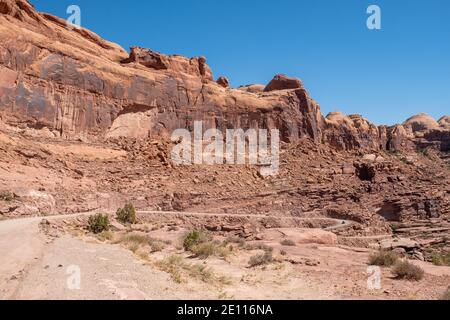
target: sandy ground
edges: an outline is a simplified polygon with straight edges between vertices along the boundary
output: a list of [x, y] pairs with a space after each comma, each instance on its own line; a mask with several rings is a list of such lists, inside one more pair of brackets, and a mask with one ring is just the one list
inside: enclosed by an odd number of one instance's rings
[[[317, 262], [311, 265], [283, 262], [257, 268], [248, 268], [247, 261], [255, 252], [242, 251], [224, 260], [212, 257], [206, 260], [191, 259], [182, 251], [172, 248], [170, 252], [159, 252], [150, 256], [150, 261], [156, 261], [176, 252], [190, 263], [204, 265], [228, 280], [226, 284], [207, 283], [194, 278], [180, 284], [173, 281], [169, 275], [147, 260], [143, 260], [122, 246], [98, 242], [90, 238], [76, 238], [67, 234], [50, 242], [39, 230], [41, 217], [0, 222], [0, 299], [105, 299], [109, 300], [134, 299], [285, 299], [438, 299], [450, 284], [450, 268], [433, 266], [426, 263], [420, 263], [426, 273], [425, 278], [419, 282], [400, 281], [393, 279], [389, 269], [381, 269], [381, 290], [369, 290], [367, 286], [367, 251], [321, 245], [299, 245], [295, 247], [284, 247], [275, 241], [264, 243], [274, 248], [275, 252], [285, 250], [289, 257], [302, 260], [308, 259]], [[151, 235], [159, 238], [176, 239], [180, 231], [172, 233], [158, 229]]]

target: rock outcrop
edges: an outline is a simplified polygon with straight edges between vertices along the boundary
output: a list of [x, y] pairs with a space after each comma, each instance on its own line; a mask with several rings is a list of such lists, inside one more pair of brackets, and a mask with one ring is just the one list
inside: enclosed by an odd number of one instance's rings
[[299, 89], [303, 87], [302, 83], [299, 79], [295, 78], [288, 77], [285, 75], [280, 74], [275, 76], [265, 88], [264, 91], [267, 92], [279, 90]]
[[439, 123], [424, 115], [418, 116], [407, 121], [404, 126], [388, 127], [377, 127], [358, 115], [346, 116], [336, 113], [324, 118], [319, 106], [310, 96], [299, 79], [278, 75], [266, 86], [252, 85], [230, 90], [228, 79], [222, 77], [216, 82], [204, 57], [187, 58], [177, 55], [166, 55], [134, 46], [129, 53], [119, 46], [103, 39], [87, 29], [70, 27], [64, 20], [51, 15], [38, 13], [27, 0], [0, 0], [0, 116], [6, 123], [37, 128], [47, 127], [51, 131], [57, 131], [60, 137], [68, 139], [87, 138], [91, 140], [100, 140], [117, 137], [145, 138], [162, 135], [166, 136], [175, 129], [186, 128], [195, 120], [203, 120], [205, 128], [216, 128], [223, 131], [229, 128], [280, 128], [282, 140], [289, 143], [306, 137], [317, 143], [328, 143], [339, 150], [365, 149], [369, 150], [413, 148], [412, 139], [417, 139], [422, 147], [431, 138], [431, 145], [444, 150], [448, 150], [448, 117], [442, 118]]

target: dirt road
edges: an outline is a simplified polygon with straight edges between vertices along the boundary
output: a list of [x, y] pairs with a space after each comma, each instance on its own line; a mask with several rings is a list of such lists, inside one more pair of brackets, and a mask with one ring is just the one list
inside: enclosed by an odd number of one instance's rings
[[[192, 289], [180, 286], [171, 281], [169, 275], [146, 265], [127, 250], [117, 246], [88, 243], [68, 236], [62, 237], [50, 243], [39, 231], [39, 224], [43, 218], [30, 218], [4, 221], [0, 222], [0, 299], [104, 299], [108, 300], [137, 299], [182, 299], [193, 295]], [[195, 296], [201, 298], [215, 298], [207, 293], [195, 292]], [[65, 218], [64, 216], [46, 218], [50, 220]]]

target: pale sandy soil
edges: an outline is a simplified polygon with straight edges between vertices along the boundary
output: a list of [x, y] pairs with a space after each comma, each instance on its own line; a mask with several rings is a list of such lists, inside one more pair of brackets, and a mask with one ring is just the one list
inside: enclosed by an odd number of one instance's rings
[[[264, 267], [248, 268], [248, 259], [256, 252], [240, 251], [226, 259], [210, 258], [206, 260], [192, 259], [180, 249], [172, 248], [150, 255], [145, 261], [120, 245], [101, 243], [92, 238], [78, 238], [66, 235], [50, 241], [39, 231], [38, 224], [43, 219], [34, 218], [0, 222], [0, 275], [0, 299], [215, 299], [219, 298], [226, 299], [438, 299], [450, 284], [450, 268], [421, 263], [426, 272], [425, 278], [419, 282], [400, 281], [393, 279], [389, 269], [382, 269], [382, 289], [373, 291], [367, 288], [367, 252], [323, 245], [299, 245], [295, 247], [283, 247], [277, 241], [265, 243], [274, 248], [275, 254], [284, 249], [290, 258], [316, 261], [314, 265], [297, 265], [286, 262], [270, 264]], [[191, 264], [205, 265], [217, 275], [226, 278], [226, 282], [205, 282], [187, 277], [179, 284], [173, 281], [168, 273], [161, 271], [154, 263], [172, 254], [178, 255]], [[176, 240], [182, 231], [154, 230], [151, 235], [163, 239]], [[70, 288], [68, 284], [72, 278], [70, 272], [74, 266], [80, 270], [80, 289]]]

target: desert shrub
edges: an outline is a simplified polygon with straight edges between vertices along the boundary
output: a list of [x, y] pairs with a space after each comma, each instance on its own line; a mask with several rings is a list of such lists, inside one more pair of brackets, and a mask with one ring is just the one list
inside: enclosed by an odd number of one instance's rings
[[382, 250], [377, 252], [370, 255], [369, 260], [369, 265], [390, 267], [394, 265], [398, 260], [398, 257], [394, 252]]
[[153, 238], [148, 238], [148, 245], [150, 246], [151, 250], [152, 253], [157, 252], [159, 252], [165, 249], [168, 244], [170, 244], [170, 241], [165, 241]]
[[191, 252], [197, 257], [203, 259], [205, 259], [215, 254], [217, 246], [216, 243], [212, 242], [204, 242], [206, 243], [201, 243], [192, 247]]
[[3, 201], [8, 202], [13, 200], [14, 199], [14, 195], [11, 192], [3, 191], [1, 192], [0, 193], [0, 200]]
[[433, 264], [437, 265], [438, 266], [450, 266], [450, 253], [448, 252], [440, 252], [442, 253], [437, 253], [433, 254], [432, 259]]
[[393, 269], [393, 273], [397, 279], [403, 279], [413, 281], [420, 281], [424, 276], [424, 270], [421, 268], [413, 264], [406, 260], [399, 262], [395, 265]]
[[287, 239], [284, 240], [279, 243], [284, 246], [296, 246], [296, 243], [294, 241]]
[[129, 244], [133, 244], [144, 245], [148, 243], [149, 239], [147, 235], [136, 233], [129, 233], [125, 235], [120, 239], [120, 242]]
[[285, 250], [281, 250], [280, 253], [281, 256], [287, 256], [287, 252]]
[[131, 204], [126, 204], [123, 208], [119, 208], [116, 213], [117, 220], [123, 223], [127, 223], [134, 224], [136, 221], [136, 212], [135, 207]]
[[107, 215], [104, 215], [99, 213], [99, 214], [94, 215], [89, 217], [88, 224], [88, 230], [95, 234], [98, 234], [109, 230], [109, 219]]
[[450, 301], [450, 286], [446, 291], [441, 298], [441, 300]]
[[183, 261], [182, 257], [174, 255], [171, 255], [162, 261], [157, 264], [159, 268], [163, 271], [168, 273], [171, 277], [174, 282], [178, 283], [182, 283], [183, 281], [182, 276], [180, 271], [180, 267], [183, 265]]
[[200, 244], [212, 241], [212, 237], [210, 234], [203, 231], [195, 230], [193, 230], [186, 235], [183, 240], [183, 246], [186, 251], [190, 251], [196, 246], [200, 245]]
[[265, 252], [264, 254], [260, 255], [256, 255], [251, 257], [249, 261], [249, 266], [252, 267], [260, 266], [268, 264], [274, 261], [273, 260], [272, 252]]
[[245, 245], [245, 240], [242, 238], [235, 236], [231, 236], [227, 238], [226, 238], [224, 242], [224, 244], [236, 244], [240, 247], [244, 247]]

